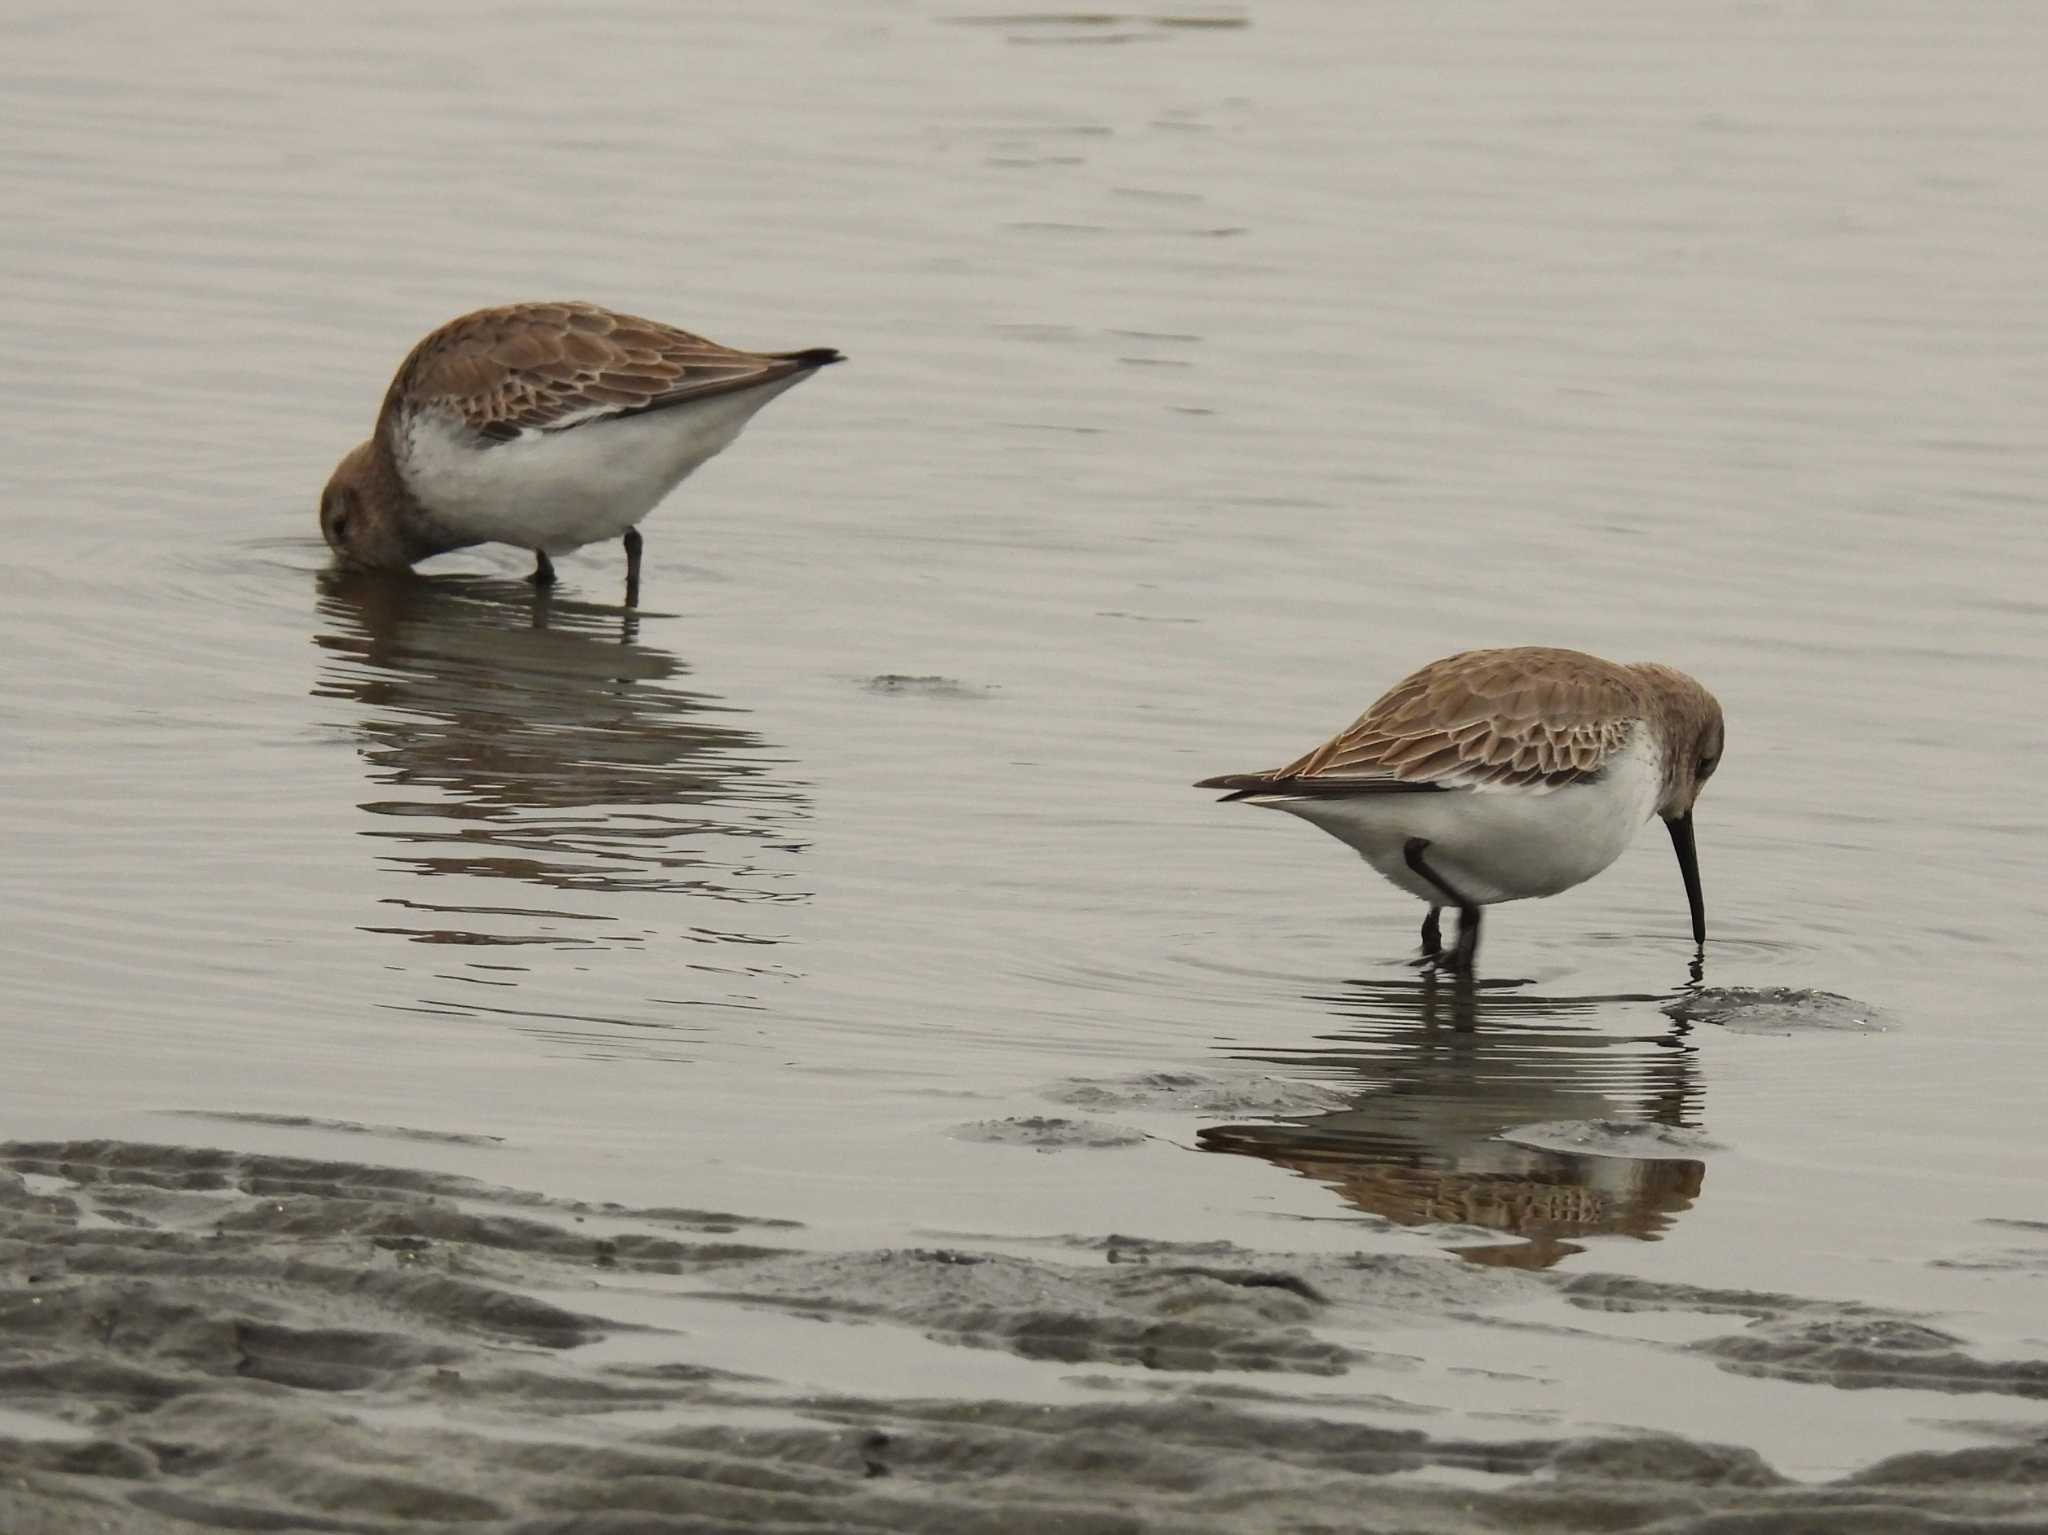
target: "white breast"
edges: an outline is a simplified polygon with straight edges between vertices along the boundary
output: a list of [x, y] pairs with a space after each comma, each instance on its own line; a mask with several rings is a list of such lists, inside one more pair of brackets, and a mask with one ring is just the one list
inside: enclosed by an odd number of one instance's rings
[[509, 441], [492, 443], [444, 412], [425, 410], [398, 419], [393, 443], [400, 474], [436, 523], [462, 542], [504, 542], [556, 554], [617, 537], [635, 525], [696, 468], [727, 446], [756, 411], [804, 376], [800, 374], [752, 389], [552, 432], [528, 431]]
[[1432, 904], [1445, 904], [1445, 897], [1407, 866], [1404, 848], [1417, 836], [1429, 843], [1425, 861], [1457, 890], [1478, 905], [1551, 895], [1581, 883], [1612, 864], [1654, 812], [1662, 787], [1662, 766], [1654, 733], [1640, 724], [1597, 781], [1546, 789], [1496, 788], [1295, 799], [1276, 797], [1255, 801], [1306, 819], [1358, 851], [1379, 873], [1404, 890]]

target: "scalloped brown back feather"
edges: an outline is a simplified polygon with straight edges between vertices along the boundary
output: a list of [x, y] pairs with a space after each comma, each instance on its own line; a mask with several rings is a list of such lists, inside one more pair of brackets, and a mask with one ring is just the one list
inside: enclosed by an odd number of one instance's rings
[[495, 306], [457, 318], [426, 336], [402, 363], [382, 404], [380, 428], [402, 411], [437, 408], [452, 413], [483, 436], [509, 439], [526, 430], [554, 431], [762, 385], [842, 360], [834, 348], [764, 354], [730, 348], [668, 325], [583, 303], [553, 302]]
[[1595, 777], [1609, 757], [1625, 745], [1639, 723], [1660, 717], [1658, 689], [1638, 670], [1574, 650], [1543, 646], [1468, 651], [1427, 664], [1394, 686], [1346, 730], [1294, 761], [1271, 773], [1231, 775], [1197, 784], [1245, 793], [1272, 792], [1318, 794], [1488, 787], [1551, 788]]

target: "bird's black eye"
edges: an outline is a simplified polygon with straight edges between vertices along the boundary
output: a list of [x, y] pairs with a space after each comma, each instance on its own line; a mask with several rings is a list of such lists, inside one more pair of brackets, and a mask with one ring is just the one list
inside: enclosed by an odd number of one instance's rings
[[1718, 764], [1718, 757], [1708, 755], [1700, 758], [1696, 766], [1696, 780], [1703, 781], [1712, 775]]
[[345, 544], [353, 507], [351, 497], [345, 492], [338, 492], [330, 498], [327, 506], [326, 529], [330, 542], [338, 545]]

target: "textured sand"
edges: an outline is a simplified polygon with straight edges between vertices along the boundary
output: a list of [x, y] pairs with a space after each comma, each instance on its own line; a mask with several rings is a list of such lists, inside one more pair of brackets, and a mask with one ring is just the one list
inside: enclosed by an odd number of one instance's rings
[[[169, 1146], [92, 1142], [0, 1145], [0, 1528], [9, 1535], [216, 1530], [624, 1532], [853, 1531], [1713, 1530], [2048, 1530], [2048, 1441], [2016, 1433], [1979, 1448], [1893, 1457], [1829, 1485], [1793, 1484], [1752, 1451], [1651, 1434], [1472, 1440], [1400, 1424], [1426, 1415], [1379, 1391], [1304, 1399], [1293, 1382], [1345, 1379], [1365, 1361], [1354, 1341], [1377, 1325], [1504, 1305], [1542, 1286], [1582, 1307], [1685, 1311], [1726, 1319], [1728, 1332], [1687, 1345], [1726, 1368], [1831, 1386], [2048, 1396], [2048, 1364], [1977, 1359], [1945, 1332], [1856, 1306], [1581, 1275], [1567, 1279], [1418, 1257], [1307, 1257], [1076, 1238], [1047, 1260], [963, 1249], [818, 1252], [789, 1224], [696, 1210], [633, 1211], [577, 1205], [426, 1172]], [[872, 1359], [872, 1391], [820, 1396], [790, 1381], [805, 1361], [850, 1347]], [[1037, 1370], [1050, 1386], [1020, 1399], [1011, 1370]], [[929, 1383], [936, 1358], [961, 1390], [903, 1389]]]

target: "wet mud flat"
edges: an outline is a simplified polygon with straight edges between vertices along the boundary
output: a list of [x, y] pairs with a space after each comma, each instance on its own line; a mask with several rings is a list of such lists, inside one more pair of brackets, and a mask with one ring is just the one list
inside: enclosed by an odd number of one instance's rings
[[[0, 1529], [11, 1535], [208, 1530], [623, 1532], [649, 1531], [1878, 1530], [2048, 1530], [2048, 1436], [2016, 1429], [1969, 1447], [1894, 1456], [1827, 1483], [1793, 1481], [1752, 1449], [1630, 1432], [1473, 1437], [1438, 1423], [1369, 1367], [1374, 1332], [1433, 1318], [1483, 1319], [1542, 1293], [1588, 1310], [1665, 1310], [1707, 1320], [1684, 1345], [1720, 1368], [1828, 1387], [1982, 1393], [1991, 1425], [2003, 1400], [2048, 1398], [2048, 1362], [1985, 1360], [1936, 1327], [1853, 1303], [1474, 1266], [1448, 1257], [1311, 1255], [1074, 1236], [1035, 1256], [969, 1245], [886, 1251], [819, 1251], [793, 1224], [712, 1211], [583, 1205], [420, 1170], [174, 1146], [99, 1141], [0, 1144]], [[818, 1390], [819, 1360], [872, 1380], [862, 1390]]]

